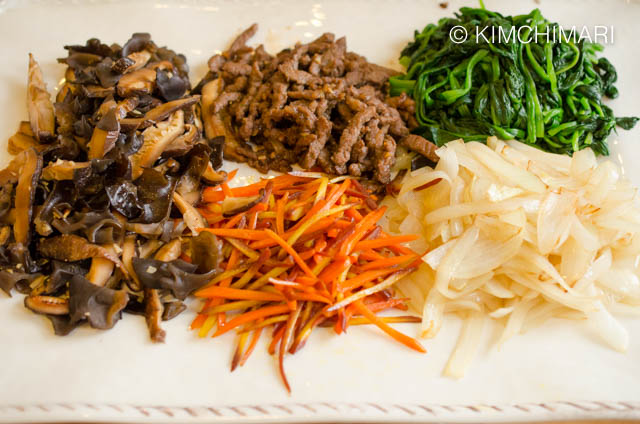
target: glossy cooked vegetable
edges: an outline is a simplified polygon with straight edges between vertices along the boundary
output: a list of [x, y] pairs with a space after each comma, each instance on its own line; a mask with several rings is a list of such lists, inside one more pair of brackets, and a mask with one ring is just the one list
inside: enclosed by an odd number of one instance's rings
[[203, 187], [222, 183], [227, 173], [215, 171], [222, 163], [221, 138], [205, 141], [197, 107], [199, 96], [189, 95], [188, 67], [184, 56], [154, 43], [149, 34], [137, 33], [124, 46], [104, 44], [91, 38], [83, 45], [65, 46], [68, 55], [58, 61], [67, 65], [64, 82], [53, 101], [47, 89], [41, 68], [33, 56], [29, 55], [27, 98], [29, 120], [21, 123], [17, 133], [9, 139], [8, 152], [16, 156], [0, 174], [0, 288], [10, 296], [14, 289], [26, 294], [25, 307], [50, 319], [56, 334], [65, 335], [84, 322], [97, 329], [112, 328], [124, 312], [144, 313], [153, 342], [165, 340], [160, 321], [170, 319], [186, 308], [183, 301], [190, 293], [210, 281], [217, 269], [215, 236], [209, 237], [206, 257], [196, 255], [193, 265], [180, 260], [179, 255], [203, 244], [192, 241], [193, 229], [205, 224], [193, 206], [199, 201]]
[[[616, 70], [606, 58], [596, 56], [603, 46], [579, 38], [579, 34], [563, 32], [558, 25], [545, 19], [537, 8], [527, 15], [506, 16], [491, 11], [466, 7], [460, 9], [455, 18], [446, 18], [425, 27], [402, 51], [400, 61], [408, 70], [405, 75], [390, 78], [391, 96], [405, 92], [411, 94], [416, 102], [416, 117], [421, 127], [414, 131], [440, 146], [454, 139], [483, 141], [492, 134], [504, 140], [517, 139], [547, 151], [570, 154], [588, 146], [601, 155], [608, 155], [607, 138], [616, 125], [628, 130], [634, 126], [638, 118], [616, 118], [611, 109], [602, 103], [603, 97], [616, 98], [619, 92], [614, 85], [617, 78]], [[458, 25], [464, 28], [469, 38], [459, 44], [451, 39], [451, 30]]]
[[412, 306], [423, 312], [422, 333], [423, 337], [435, 337], [445, 324], [444, 314], [455, 313], [465, 321], [457, 344], [444, 371], [447, 376], [462, 377], [482, 341], [483, 326], [490, 318], [505, 325], [497, 344], [501, 345], [508, 339], [538, 326], [553, 317], [578, 320], [573, 328], [581, 334], [584, 330], [578, 326], [585, 325], [606, 344], [619, 351], [625, 351], [629, 343], [629, 333], [615, 315], [637, 315], [640, 311], [640, 283], [637, 266], [640, 253], [640, 203], [636, 190], [612, 161], [597, 161], [592, 149], [581, 150], [572, 156], [548, 153], [516, 141], [503, 142], [492, 136], [486, 143], [454, 141], [439, 149], [440, 161], [434, 169], [426, 167], [406, 175], [401, 189], [396, 198], [389, 196], [383, 202], [389, 209], [386, 229], [391, 233], [418, 233], [423, 235], [409, 246], [419, 251], [428, 251], [418, 271], [398, 283], [398, 290], [410, 297]]
[[[331, 324], [338, 335], [344, 332], [350, 324], [372, 323], [398, 341], [419, 352], [426, 352], [419, 343], [389, 326], [388, 322], [417, 322], [416, 317], [376, 317], [376, 312], [392, 308], [406, 310], [405, 300], [395, 297], [392, 287], [395, 282], [414, 271], [419, 263], [419, 256], [401, 244], [414, 240], [415, 236], [388, 237], [377, 224], [385, 212], [363, 188], [357, 180], [341, 177], [331, 180], [327, 177], [313, 178], [313, 173], [295, 173], [264, 180], [248, 186], [229, 188], [226, 183], [205, 190], [203, 197], [205, 203], [199, 210], [209, 223], [209, 227], [200, 229], [202, 235], [208, 232], [223, 240], [223, 272], [194, 294], [206, 301], [191, 327], [203, 338], [217, 325], [214, 337], [236, 329], [238, 340], [231, 368], [243, 365], [254, 348], [265, 327], [274, 326], [269, 353], [278, 351], [281, 376], [286, 388], [291, 390], [282, 366], [285, 352], [294, 353], [305, 344], [312, 330], [322, 324]], [[224, 213], [227, 204], [233, 204], [234, 214]]]

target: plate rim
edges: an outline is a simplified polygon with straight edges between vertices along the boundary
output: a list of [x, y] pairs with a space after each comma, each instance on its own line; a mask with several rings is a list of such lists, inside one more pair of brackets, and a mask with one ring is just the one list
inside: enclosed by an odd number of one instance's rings
[[65, 422], [70, 421], [93, 422], [153, 422], [157, 423], [190, 422], [209, 422], [217, 424], [231, 422], [348, 422], [433, 422], [466, 423], [487, 422], [520, 422], [561, 420], [614, 419], [640, 419], [640, 401], [586, 401], [557, 401], [530, 403], [511, 403], [507, 404], [487, 403], [469, 405], [459, 404], [451, 405], [423, 403], [330, 402], [297, 402], [269, 404], [169, 406], [158, 404], [56, 403], [52, 404], [0, 405], [0, 422]]

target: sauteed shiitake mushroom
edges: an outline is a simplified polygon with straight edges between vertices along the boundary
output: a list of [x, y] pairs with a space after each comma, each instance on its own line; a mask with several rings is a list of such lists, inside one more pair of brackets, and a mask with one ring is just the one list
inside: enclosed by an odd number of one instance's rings
[[217, 170], [222, 164], [222, 139], [206, 139], [196, 109], [200, 95], [191, 95], [185, 56], [154, 43], [149, 34], [137, 33], [122, 46], [105, 44], [92, 38], [83, 45], [65, 46], [68, 56], [58, 60], [67, 66], [64, 83], [53, 100], [47, 89], [41, 69], [33, 56], [29, 55], [27, 98], [29, 120], [20, 123], [18, 130], [9, 140], [8, 152], [16, 156], [0, 174], [0, 288], [10, 295], [13, 289], [26, 294], [25, 307], [51, 320], [56, 334], [65, 335], [84, 322], [97, 329], [111, 329], [125, 311], [145, 315], [152, 341], [161, 342], [166, 336], [159, 323], [174, 317], [185, 309], [183, 301], [190, 293], [210, 280], [217, 271], [221, 254], [217, 240], [210, 234], [197, 236], [196, 229], [206, 224], [195, 207], [203, 187], [223, 183], [227, 174]]

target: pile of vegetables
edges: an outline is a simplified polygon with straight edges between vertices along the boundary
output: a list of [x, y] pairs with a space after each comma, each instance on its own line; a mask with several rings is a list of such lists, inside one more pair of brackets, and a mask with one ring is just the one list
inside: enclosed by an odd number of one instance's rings
[[[596, 56], [603, 46], [579, 38], [578, 34], [564, 31], [556, 24], [545, 19], [537, 8], [527, 15], [507, 16], [481, 8], [460, 8], [455, 18], [445, 18], [416, 32], [413, 40], [402, 50], [400, 62], [407, 69], [406, 74], [390, 78], [390, 91], [393, 96], [406, 91], [416, 102], [416, 117], [421, 127], [414, 131], [440, 146], [454, 139], [483, 141], [489, 136], [496, 136], [504, 140], [517, 139], [546, 151], [568, 154], [590, 146], [597, 154], [608, 155], [607, 138], [616, 125], [628, 130], [636, 124], [638, 118], [616, 118], [609, 107], [602, 103], [603, 97], [616, 98], [619, 92], [614, 85], [617, 75], [615, 68], [606, 58]], [[462, 26], [468, 36], [465, 42], [457, 43], [451, 37], [452, 28]], [[537, 28], [538, 37], [526, 27]], [[539, 35], [548, 32], [550, 36]]]
[[208, 227], [200, 229], [200, 236], [222, 239], [222, 272], [205, 287], [195, 292], [196, 297], [204, 299], [202, 309], [190, 327], [204, 337], [217, 325], [214, 337], [237, 330], [237, 345], [231, 367], [232, 371], [245, 363], [265, 328], [273, 327], [269, 353], [278, 353], [280, 371], [285, 387], [291, 390], [282, 366], [285, 353], [295, 353], [303, 347], [313, 329], [319, 326], [332, 326], [337, 334], [345, 332], [350, 325], [373, 323], [396, 340], [419, 352], [426, 352], [419, 343], [388, 325], [397, 322], [419, 322], [418, 318], [409, 316], [378, 317], [375, 313], [389, 309], [407, 310], [405, 299], [395, 297], [392, 286], [400, 279], [414, 271], [420, 263], [419, 256], [402, 244], [417, 239], [413, 235], [389, 236], [376, 224], [385, 212], [356, 180], [345, 177], [330, 178], [317, 173], [292, 173], [241, 187], [229, 188], [227, 183], [205, 189], [199, 211], [208, 221]]
[[67, 65], [64, 82], [53, 101], [45, 84], [41, 68], [32, 56], [29, 61], [27, 96], [29, 121], [22, 122], [8, 143], [8, 152], [15, 156], [6, 168], [0, 171], [0, 288], [10, 295], [14, 289], [27, 295], [24, 306], [51, 319], [56, 334], [65, 335], [83, 323], [99, 329], [111, 329], [121, 317], [122, 311], [145, 315], [152, 341], [161, 342], [165, 336], [160, 321], [171, 319], [187, 308], [183, 302], [188, 294], [213, 278], [217, 268], [216, 255], [201, 259], [206, 266], [196, 262], [190, 264], [178, 259], [182, 253], [202, 249], [203, 238], [192, 237], [205, 221], [194, 208], [204, 187], [221, 183], [227, 174], [215, 171], [222, 165], [222, 138], [203, 139], [203, 126], [198, 116], [199, 96], [189, 95], [188, 67], [184, 56], [154, 43], [148, 33], [136, 33], [122, 46], [90, 39], [83, 45], [64, 46], [69, 53], [58, 61]]
[[629, 344], [629, 333], [615, 315], [637, 315], [640, 311], [640, 281], [638, 277], [638, 258], [640, 254], [640, 203], [636, 190], [612, 161], [598, 161], [593, 151], [587, 148], [570, 156], [545, 152], [514, 140], [503, 142], [492, 136], [486, 143], [453, 141], [438, 150], [440, 160], [435, 168], [425, 167], [407, 174], [396, 198], [388, 196], [383, 202], [388, 208], [386, 229], [391, 233], [417, 233], [423, 236], [408, 245], [415, 250], [427, 251], [418, 270], [401, 281], [396, 288], [411, 299], [412, 306], [422, 311], [422, 336], [434, 338], [445, 324], [444, 314], [454, 313], [465, 321], [457, 344], [444, 371], [447, 376], [461, 377], [471, 362], [482, 340], [483, 328], [490, 319], [505, 325], [498, 346], [515, 335], [537, 327], [551, 318], [571, 319], [584, 324], [607, 345], [619, 351], [625, 351]]

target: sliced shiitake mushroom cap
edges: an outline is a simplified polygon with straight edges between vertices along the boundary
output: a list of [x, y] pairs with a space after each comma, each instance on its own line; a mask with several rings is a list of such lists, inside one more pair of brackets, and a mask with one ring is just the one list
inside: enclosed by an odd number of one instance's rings
[[36, 139], [42, 142], [54, 136], [55, 128], [54, 108], [45, 84], [40, 66], [34, 59], [32, 54], [29, 54], [29, 65], [27, 95], [27, 103], [31, 128]]
[[247, 211], [256, 205], [266, 200], [266, 191], [264, 188], [260, 190], [259, 195], [251, 197], [245, 198], [228, 197], [223, 201], [222, 206], [222, 212], [225, 217], [233, 216], [243, 212]]
[[171, 143], [176, 138], [184, 132], [184, 114], [182, 110], [178, 110], [173, 113], [169, 119], [158, 123], [156, 126], [147, 128], [143, 133], [144, 142], [141, 148], [133, 155], [130, 158], [132, 165], [132, 176], [134, 180], [142, 174], [143, 168], [149, 168], [161, 156], [164, 151]]

